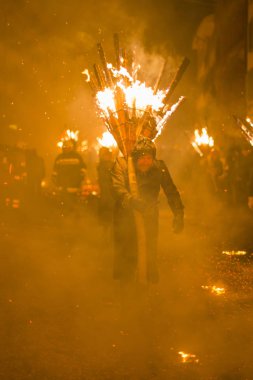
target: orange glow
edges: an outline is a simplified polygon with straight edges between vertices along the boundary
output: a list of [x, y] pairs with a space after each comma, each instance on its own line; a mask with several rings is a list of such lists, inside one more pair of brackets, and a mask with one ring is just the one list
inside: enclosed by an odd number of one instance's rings
[[[102, 75], [98, 70], [97, 74], [99, 83], [95, 97], [100, 116], [110, 132], [114, 132], [116, 139], [122, 141], [120, 149], [124, 155], [129, 153], [139, 135], [143, 135], [152, 139], [160, 135], [164, 126], [170, 117], [181, 103], [184, 98], [182, 97], [174, 104], [170, 108], [166, 102], [166, 95], [169, 91], [155, 89], [149, 86], [137, 79], [137, 72], [141, 66], [133, 65], [130, 72], [126, 67], [120, 66], [118, 70], [109, 62], [104, 69]], [[90, 78], [87, 68], [82, 72]], [[98, 140], [101, 145], [108, 146], [108, 142], [102, 142]], [[109, 142], [109, 146], [117, 144]]]
[[229, 256], [243, 256], [247, 254], [247, 252], [245, 251], [237, 251], [231, 250], [233, 251], [223, 251], [222, 254]]
[[117, 146], [117, 144], [115, 140], [111, 134], [107, 131], [103, 133], [102, 138], [97, 138], [97, 140], [100, 146], [110, 148], [116, 148]]
[[186, 363], [193, 362], [198, 363], [199, 361], [199, 359], [197, 359], [196, 355], [192, 354], [189, 354], [182, 351], [181, 351], [177, 353], [181, 356], [182, 362], [182, 363]]
[[57, 144], [58, 147], [61, 148], [62, 148], [64, 142], [66, 141], [73, 140], [77, 142], [78, 140], [79, 132], [78, 130], [74, 131], [73, 131], [69, 129], [67, 130], [66, 130], [60, 140]]
[[206, 146], [213, 147], [214, 145], [214, 141], [212, 137], [208, 135], [207, 130], [206, 128], [202, 128], [202, 133], [200, 134], [199, 130], [196, 130], [194, 131], [195, 139], [192, 143], [192, 144], [196, 144], [197, 146], [201, 146], [205, 145]]
[[225, 294], [225, 288], [215, 286], [215, 285], [211, 286], [202, 286], [203, 289], [206, 289], [212, 291], [210, 292], [216, 295], [221, 295]]

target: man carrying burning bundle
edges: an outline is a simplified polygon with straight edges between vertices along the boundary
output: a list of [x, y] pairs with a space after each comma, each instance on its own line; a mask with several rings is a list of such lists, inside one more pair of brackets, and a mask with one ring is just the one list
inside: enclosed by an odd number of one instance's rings
[[115, 256], [114, 275], [115, 279], [129, 280], [135, 277], [138, 262], [137, 253], [137, 236], [134, 217], [134, 211], [141, 213], [144, 223], [144, 227], [146, 242], [146, 259], [147, 281], [153, 283], [158, 282], [158, 274], [156, 260], [156, 256], [158, 232], [158, 197], [161, 186], [166, 196], [169, 204], [174, 215], [173, 228], [175, 233], [181, 232], [184, 224], [183, 219], [184, 214], [183, 209], [183, 205], [178, 191], [172, 180], [168, 170], [164, 162], [156, 159], [156, 149], [154, 143], [148, 138], [140, 137], [132, 153], [136, 176], [139, 192], [139, 196], [133, 196], [130, 191], [128, 177], [127, 161], [123, 158], [119, 158], [115, 164], [112, 173], [112, 179], [113, 189], [116, 200], [114, 215]]
[[160, 187], [162, 187], [166, 195], [170, 206], [175, 216], [174, 224], [175, 232], [179, 232], [183, 227], [183, 206], [178, 192], [164, 163], [156, 159], [156, 150], [153, 141], [161, 132], [163, 127], [184, 99], [182, 96], [175, 104], [170, 105], [170, 98], [188, 65], [189, 61], [186, 57], [175, 74], [172, 82], [167, 90], [158, 90], [165, 67], [164, 63], [153, 88], [138, 80], [138, 67], [120, 46], [119, 37], [116, 33], [114, 39], [116, 58], [116, 66], [107, 63], [104, 51], [101, 43], [97, 44], [101, 65], [93, 64], [93, 72], [84, 69], [84, 73], [95, 97], [100, 116], [108, 130], [114, 138], [123, 157], [118, 159], [115, 164], [112, 175], [113, 189], [116, 198], [115, 219], [115, 239], [116, 245], [115, 278], [130, 279], [136, 275], [136, 280], [144, 286], [148, 282], [156, 282], [158, 278], [156, 266], [156, 246], [158, 231], [158, 211], [157, 200]]

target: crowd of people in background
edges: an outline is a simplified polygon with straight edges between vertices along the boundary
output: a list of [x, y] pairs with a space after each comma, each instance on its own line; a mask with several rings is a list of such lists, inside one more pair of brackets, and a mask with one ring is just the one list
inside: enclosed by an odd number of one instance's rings
[[0, 204], [1, 208], [5, 207], [14, 209], [18, 209], [25, 206], [27, 203], [38, 200], [41, 194], [42, 182], [45, 176], [45, 167], [43, 158], [38, 155], [36, 149], [27, 149], [5, 145], [0, 145]]
[[[81, 154], [76, 151], [76, 143], [71, 141], [63, 145], [62, 152], [56, 157], [53, 168], [53, 172], [46, 176], [44, 161], [37, 153], [35, 149], [29, 149], [0, 145], [0, 208], [21, 208], [32, 202], [37, 201], [44, 195], [43, 180], [50, 178], [52, 192], [59, 192], [73, 198], [79, 197], [96, 196], [99, 205], [96, 210], [102, 225], [106, 226], [111, 217], [111, 212], [113, 205], [113, 200], [110, 188], [110, 173], [116, 156], [109, 148], [101, 147], [96, 158], [97, 162], [97, 178], [96, 183], [91, 183], [88, 176], [87, 165]], [[205, 147], [202, 157], [192, 149], [184, 152], [183, 168], [185, 184], [190, 182], [196, 190], [195, 197], [200, 193], [207, 192], [227, 206], [248, 207], [253, 210], [253, 151], [250, 145], [234, 144], [226, 152], [215, 148]], [[166, 155], [170, 157], [170, 150], [166, 149]], [[171, 152], [175, 155], [179, 152]]]

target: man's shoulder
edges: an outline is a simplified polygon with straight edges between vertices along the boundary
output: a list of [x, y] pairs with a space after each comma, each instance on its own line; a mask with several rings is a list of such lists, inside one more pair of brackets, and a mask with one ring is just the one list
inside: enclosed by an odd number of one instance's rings
[[158, 160], [156, 158], [155, 162], [155, 165], [157, 169], [161, 171], [161, 172], [168, 171], [168, 170], [167, 166], [163, 160]]

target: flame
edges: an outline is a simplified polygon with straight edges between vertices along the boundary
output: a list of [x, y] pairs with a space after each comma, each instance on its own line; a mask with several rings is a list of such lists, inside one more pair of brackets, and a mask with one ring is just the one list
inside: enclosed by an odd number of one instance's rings
[[216, 295], [220, 295], [225, 294], [225, 288], [215, 286], [215, 285], [211, 286], [200, 286], [204, 289], [210, 290], [211, 292], [212, 293]]
[[253, 124], [250, 118], [248, 117], [247, 116], [246, 120], [251, 126], [252, 128], [253, 126]]
[[192, 362], [198, 363], [199, 361], [199, 359], [197, 359], [196, 355], [192, 354], [189, 354], [182, 351], [181, 351], [177, 353], [181, 356], [182, 360], [183, 363]]
[[231, 250], [233, 251], [224, 251], [221, 253], [229, 256], [243, 256], [247, 254], [247, 252], [245, 251], [237, 251]]
[[176, 110], [179, 106], [184, 100], [185, 99], [183, 96], [179, 98], [178, 102], [177, 102], [174, 104], [172, 106], [165, 114], [161, 120], [159, 122], [156, 128], [158, 131], [156, 138], [160, 135], [165, 124], [169, 118]]
[[86, 75], [86, 82], [90, 82], [91, 79], [90, 74], [88, 69], [86, 69], [81, 73], [84, 75]]
[[[253, 129], [251, 131], [250, 127], [248, 128], [246, 128], [246, 126], [242, 124], [241, 127], [241, 128], [244, 133], [246, 138], [250, 144], [252, 147], [253, 145]], [[251, 127], [253, 128], [253, 123], [252, 122], [250, 118], [248, 117], [247, 116], [246, 120]]]
[[[115, 123], [119, 126], [130, 121], [137, 126], [135, 132], [137, 137], [142, 131], [144, 116], [150, 117], [155, 123], [156, 129], [155, 135], [160, 134], [165, 124], [183, 100], [182, 96], [169, 110], [165, 102], [166, 95], [168, 91], [160, 90], [156, 90], [137, 79], [137, 72], [141, 66], [137, 65], [132, 65], [132, 74], [123, 66], [124, 62], [121, 62], [122, 66], [117, 70], [111, 63], [107, 63], [106, 67], [108, 71], [107, 75], [110, 79], [110, 85], [105, 86], [103, 74], [101, 77], [101, 89], [97, 91], [95, 97], [97, 106], [99, 110], [100, 116], [103, 120], [111, 133], [111, 124], [115, 129]], [[125, 117], [121, 116], [125, 111]], [[87, 75], [86, 69], [84, 72]]]
[[202, 133], [200, 134], [198, 129], [194, 131], [195, 139], [192, 143], [192, 145], [195, 149], [196, 145], [197, 147], [202, 146], [206, 146], [213, 147], [214, 145], [214, 139], [210, 136], [208, 135], [207, 130], [206, 128], [202, 128]]
[[[126, 68], [120, 66], [120, 70], [113, 68], [112, 64], [108, 64], [107, 67], [110, 71], [113, 77], [117, 80], [115, 85], [113, 89], [106, 88], [102, 91], [98, 91], [96, 95], [97, 104], [102, 113], [108, 117], [110, 114], [110, 112], [116, 112], [117, 96], [117, 91], [122, 91], [124, 95], [125, 102], [125, 106], [131, 109], [136, 108], [137, 117], [141, 117], [145, 111], [147, 107], [152, 107], [153, 111], [157, 112], [163, 108], [164, 106], [163, 100], [166, 96], [166, 92], [161, 90], [156, 92], [150, 87], [146, 86], [145, 82], [141, 82], [133, 78], [127, 70]], [[117, 115], [114, 116], [118, 117]]]
[[69, 129], [63, 133], [63, 135], [60, 140], [57, 144], [58, 147], [61, 148], [62, 148], [64, 142], [67, 141], [73, 140], [77, 142], [78, 140], [79, 130], [73, 131]]
[[111, 133], [110, 133], [107, 131], [103, 133], [102, 138], [97, 138], [97, 140], [100, 145], [100, 146], [110, 148], [116, 148], [117, 146], [117, 144]]

